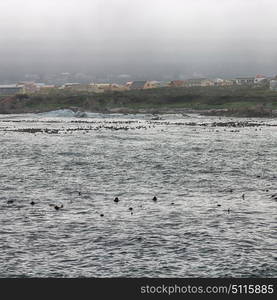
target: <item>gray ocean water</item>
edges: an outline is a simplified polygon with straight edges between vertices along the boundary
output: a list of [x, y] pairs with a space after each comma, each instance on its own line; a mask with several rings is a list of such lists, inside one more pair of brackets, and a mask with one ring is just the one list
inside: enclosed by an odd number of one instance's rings
[[[277, 244], [276, 233], [277, 191], [277, 119], [233, 119], [192, 115], [163, 115], [162, 119], [152, 120], [152, 115], [111, 115], [89, 114], [87, 118], [76, 118], [65, 111], [45, 114], [11, 115], [0, 115], [0, 226], [0, 277], [277, 277]], [[57, 210], [52, 205], [64, 206]], [[118, 204], [113, 201], [116, 196], [119, 200]], [[151, 201], [155, 195], [158, 202]]]

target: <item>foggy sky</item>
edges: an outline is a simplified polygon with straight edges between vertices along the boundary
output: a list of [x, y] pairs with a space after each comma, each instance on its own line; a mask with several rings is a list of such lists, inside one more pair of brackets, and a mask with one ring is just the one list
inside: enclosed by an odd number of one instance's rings
[[92, 74], [134, 74], [150, 79], [161, 74], [178, 78], [197, 76], [220, 76], [253, 75], [257, 73], [268, 75], [277, 74], [277, 0], [124, 0], [10, 0], [0, 2], [0, 74], [4, 74], [46, 72], [88, 72]]

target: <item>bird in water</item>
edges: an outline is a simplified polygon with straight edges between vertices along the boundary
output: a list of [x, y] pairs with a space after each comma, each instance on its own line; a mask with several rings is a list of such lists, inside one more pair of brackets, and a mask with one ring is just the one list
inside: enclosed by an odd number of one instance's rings
[[59, 209], [63, 208], [63, 205], [60, 206], [56, 205], [54, 206], [55, 210], [59, 210]]
[[242, 194], [242, 198], [244, 201], [245, 197], [245, 194]]
[[131, 207], [130, 206], [129, 211], [133, 211], [133, 208]]
[[8, 199], [7, 204], [11, 204], [14, 203], [14, 200], [9, 200]]
[[115, 197], [114, 202], [117, 203], [119, 202], [119, 198], [117, 197]]
[[104, 214], [100, 214], [100, 217], [104, 217]]
[[34, 203], [36, 202], [32, 201], [30, 203], [32, 206], [36, 204]]
[[157, 201], [157, 197], [155, 196], [151, 199], [155, 202]]
[[83, 194], [79, 191], [78, 190], [78, 195], [81, 196]]

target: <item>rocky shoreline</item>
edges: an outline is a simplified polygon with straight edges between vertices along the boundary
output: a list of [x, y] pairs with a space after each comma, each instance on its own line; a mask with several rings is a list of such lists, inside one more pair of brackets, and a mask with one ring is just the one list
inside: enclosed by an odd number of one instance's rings
[[[117, 114], [151, 114], [155, 115], [172, 114], [181, 114], [185, 116], [188, 114], [199, 114], [205, 116], [214, 116], [237, 117], [265, 117], [277, 118], [277, 110], [266, 110], [260, 111], [248, 109], [246, 110], [222, 109], [188, 109], [184, 108], [180, 109], [168, 108], [161, 108], [159, 109], [155, 108], [151, 108], [133, 109], [122, 107], [108, 109], [104, 109], [86, 110], [82, 108], [72, 107], [59, 107], [56, 109], [69, 109], [75, 112], [81, 113], [88, 112], [94, 113]], [[48, 112], [53, 110], [45, 109], [31, 109], [22, 108], [18, 109], [11, 109], [3, 111], [0, 111], [0, 114], [14, 114], [37, 113], [43, 113]]]
[[57, 101], [53, 103], [49, 99], [45, 99], [45, 102], [41, 100], [42, 101], [38, 103], [34, 101], [35, 105], [30, 105], [30, 100], [27, 98], [21, 98], [17, 96], [11, 96], [0, 100], [0, 114], [13, 114], [36, 113], [42, 113], [62, 109], [69, 109], [81, 115], [86, 112], [112, 114], [151, 114], [155, 115], [172, 114], [180, 114], [185, 115], [193, 113], [208, 116], [244, 117], [250, 117], [273, 118], [277, 117], [277, 110], [270, 109], [263, 104], [257, 104], [254, 106], [231, 108], [213, 108], [207, 109], [179, 107], [170, 107], [165, 104], [160, 106], [148, 107], [141, 106], [140, 108], [133, 108], [128, 105], [114, 106], [111, 107], [103, 102], [101, 105], [90, 106], [85, 104], [86, 103], [74, 105], [67, 103], [57, 104]]
[[184, 108], [180, 109], [176, 108], [166, 108], [156, 109], [158, 108], [138, 109], [138, 110], [126, 108], [116, 108], [112, 109], [103, 111], [105, 113], [113, 113], [134, 114], [138, 113], [145, 114], [180, 114], [184, 115], [192, 113], [208, 116], [222, 116], [231, 117], [229, 116], [238, 117], [277, 117], [277, 110], [257, 109], [199, 109], [188, 109]]

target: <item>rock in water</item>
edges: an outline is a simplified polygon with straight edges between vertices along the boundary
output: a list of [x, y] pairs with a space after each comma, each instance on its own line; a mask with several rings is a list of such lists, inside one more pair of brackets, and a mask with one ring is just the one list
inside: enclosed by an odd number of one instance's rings
[[88, 115], [84, 112], [79, 111], [75, 112], [74, 117], [81, 118], [86, 118], [87, 116]]

